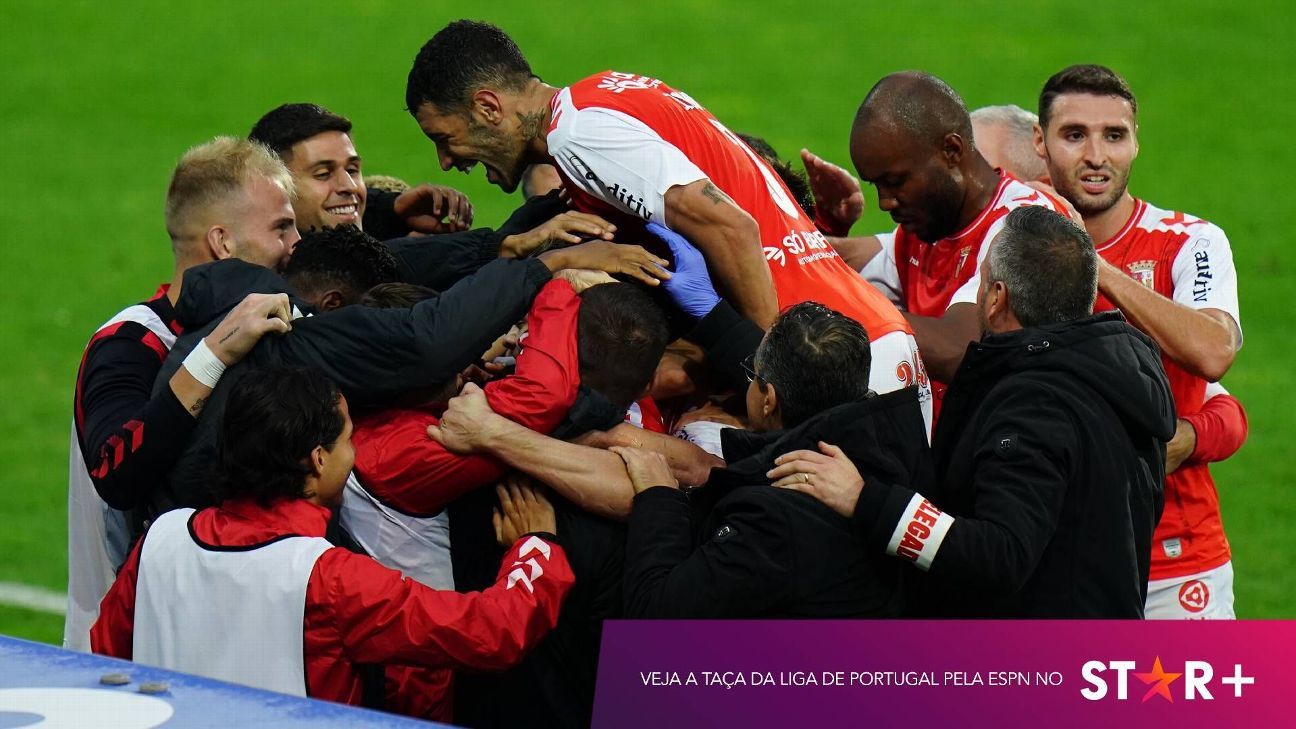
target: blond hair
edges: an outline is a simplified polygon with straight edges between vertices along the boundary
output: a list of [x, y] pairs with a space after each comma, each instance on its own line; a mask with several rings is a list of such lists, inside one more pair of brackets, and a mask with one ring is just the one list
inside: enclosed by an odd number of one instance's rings
[[282, 188], [291, 198], [294, 193], [293, 179], [282, 161], [265, 146], [242, 138], [221, 136], [188, 150], [180, 159], [172, 176], [167, 195], [165, 213], [167, 230], [174, 244], [194, 233], [192, 229], [199, 217], [214, 206], [222, 204], [241, 194], [247, 181], [259, 175]]

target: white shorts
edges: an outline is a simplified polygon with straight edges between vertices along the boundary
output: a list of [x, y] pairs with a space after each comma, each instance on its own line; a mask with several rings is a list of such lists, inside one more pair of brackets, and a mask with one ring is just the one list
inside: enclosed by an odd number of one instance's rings
[[1236, 619], [1234, 608], [1233, 571], [1230, 561], [1214, 569], [1193, 575], [1150, 581], [1145, 608], [1145, 618], [1174, 620], [1181, 619]]

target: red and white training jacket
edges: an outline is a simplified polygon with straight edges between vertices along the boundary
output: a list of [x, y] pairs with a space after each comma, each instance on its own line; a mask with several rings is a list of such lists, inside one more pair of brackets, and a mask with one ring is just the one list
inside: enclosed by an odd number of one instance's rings
[[[495, 584], [484, 591], [466, 594], [431, 589], [366, 557], [334, 546], [318, 551], [312, 538], [293, 553], [312, 561], [311, 569], [295, 572], [306, 579], [301, 615], [304, 687], [309, 696], [356, 705], [362, 701], [362, 683], [357, 664], [377, 663], [399, 668], [387, 673], [389, 682], [403, 670], [408, 677], [404, 696], [399, 686], [387, 688], [388, 709], [448, 721], [448, 697], [424, 695], [433, 680], [409, 675], [407, 668], [501, 670], [512, 666], [556, 624], [559, 608], [575, 580], [562, 547], [547, 539], [531, 535], [520, 538], [506, 553]], [[283, 539], [323, 537], [330, 510], [301, 499], [279, 500], [267, 508], [250, 501], [230, 501], [187, 517], [187, 563], [200, 563], [222, 575], [238, 567], [238, 560], [226, 565], [192, 555], [206, 551], [234, 553], [250, 562], [267, 556], [263, 549]], [[142, 574], [165, 574], [166, 565], [174, 561], [168, 551], [148, 549], [149, 533], [134, 549], [104, 601], [100, 616], [90, 633], [94, 652], [126, 659], [134, 658]], [[175, 635], [167, 626], [181, 626], [184, 620], [166, 618], [167, 609], [181, 615], [191, 608], [183, 586], [154, 581], [148, 589], [150, 643], [196, 642], [238, 662], [238, 646], [264, 632], [254, 625], [243, 632], [231, 630]], [[248, 591], [237, 597], [251, 604], [270, 600], [261, 592]], [[153, 645], [149, 655], [166, 655], [169, 649]], [[241, 676], [258, 675], [252, 666], [243, 665]], [[141, 569], [141, 552], [145, 559], [162, 561]], [[185, 668], [201, 674], [211, 674], [189, 662]], [[302, 677], [283, 676], [285, 685]]]

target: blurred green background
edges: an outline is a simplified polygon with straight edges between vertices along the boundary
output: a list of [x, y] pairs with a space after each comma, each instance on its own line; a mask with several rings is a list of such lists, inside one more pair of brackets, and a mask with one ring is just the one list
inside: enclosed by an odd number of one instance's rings
[[[0, 185], [9, 212], [2, 216], [0, 335], [1, 442], [0, 581], [64, 590], [66, 473], [73, 378], [86, 339], [106, 317], [150, 294], [170, 273], [171, 260], [161, 214], [165, 187], [175, 160], [187, 147], [219, 134], [244, 134], [261, 114], [284, 101], [313, 101], [352, 118], [366, 171], [455, 185], [472, 196], [479, 224], [498, 224], [518, 201], [487, 185], [480, 170], [470, 177], [439, 171], [431, 148], [402, 107], [405, 74], [420, 45], [446, 22], [463, 16], [490, 20], [514, 35], [539, 75], [558, 86], [608, 68], [657, 76], [695, 97], [734, 130], [761, 134], [790, 159], [802, 145], [847, 166], [846, 139], [854, 109], [870, 86], [886, 72], [914, 67], [939, 74], [963, 94], [970, 107], [1011, 102], [1033, 110], [1041, 83], [1058, 68], [1077, 62], [1102, 62], [1125, 74], [1139, 98], [1141, 152], [1130, 187], [1140, 198], [1211, 219], [1230, 234], [1238, 266], [1246, 347], [1224, 382], [1249, 410], [1251, 439], [1235, 458], [1214, 468], [1234, 553], [1238, 615], [1247, 618], [1293, 617], [1296, 502], [1288, 496], [1296, 475], [1286, 438], [1293, 436], [1292, 338], [1282, 333], [1296, 286], [1296, 257], [1285, 222], [1296, 214], [1285, 180], [1296, 158], [1286, 138], [1296, 126], [1294, 4], [1287, 2], [996, 2], [811, 3], [662, 1], [649, 3], [538, 2], [438, 3], [387, 0], [188, 3], [63, 1], [55, 3], [7, 3], [0, 47], [0, 133], [10, 146]], [[61, 638], [61, 616], [0, 606], [0, 632], [54, 642]], [[855, 232], [890, 229], [869, 191], [870, 209]]]

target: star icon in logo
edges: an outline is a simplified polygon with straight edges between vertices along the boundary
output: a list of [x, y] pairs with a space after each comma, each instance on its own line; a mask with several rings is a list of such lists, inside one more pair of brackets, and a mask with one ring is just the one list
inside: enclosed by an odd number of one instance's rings
[[1172, 673], [1164, 671], [1158, 655], [1154, 662], [1153, 671], [1146, 673], [1139, 673], [1133, 674], [1146, 684], [1156, 684], [1147, 691], [1142, 700], [1145, 703], [1152, 695], [1158, 694], [1173, 704], [1174, 700], [1169, 688], [1171, 683], [1181, 677], [1183, 673]]

